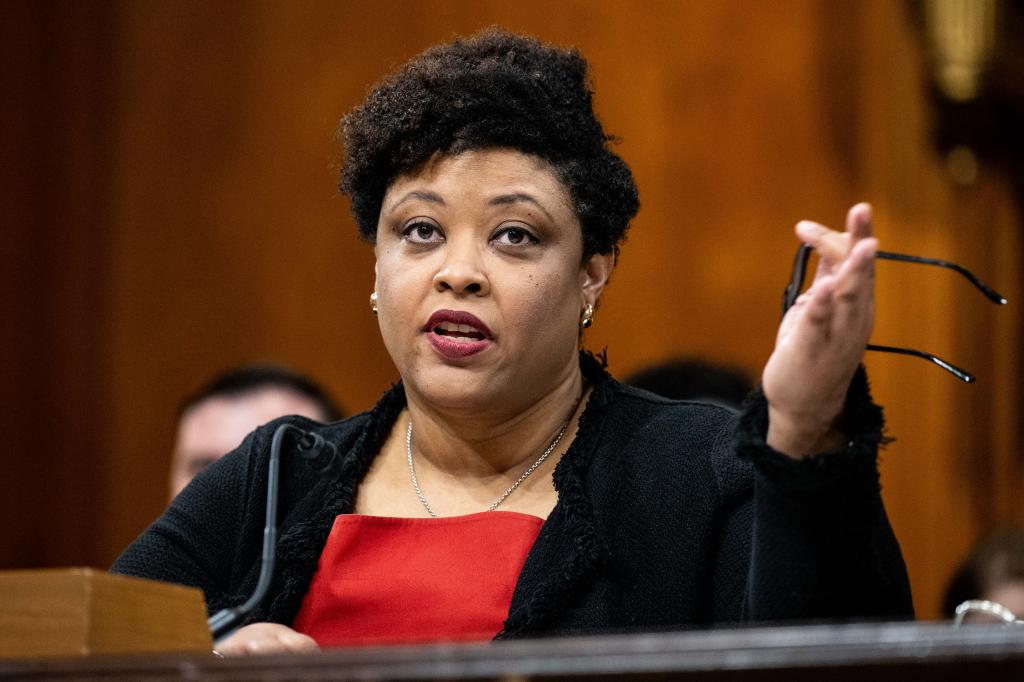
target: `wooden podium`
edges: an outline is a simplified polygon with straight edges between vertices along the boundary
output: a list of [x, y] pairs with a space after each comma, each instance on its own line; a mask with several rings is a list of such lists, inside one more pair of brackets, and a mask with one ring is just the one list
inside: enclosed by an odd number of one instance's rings
[[0, 571], [0, 658], [181, 651], [210, 652], [212, 647], [202, 593], [196, 589], [116, 575], [88, 568]]
[[896, 623], [781, 626], [630, 635], [557, 638], [521, 641], [380, 648], [339, 649], [313, 654], [220, 659], [213, 656], [203, 600], [198, 590], [109, 574], [87, 569], [0, 572], [0, 680], [62, 681], [87, 680], [154, 682], [168, 680], [252, 681], [313, 680], [716, 680], [852, 681], [963, 680], [1024, 682], [1024, 626], [970, 625], [958, 630], [947, 623]]

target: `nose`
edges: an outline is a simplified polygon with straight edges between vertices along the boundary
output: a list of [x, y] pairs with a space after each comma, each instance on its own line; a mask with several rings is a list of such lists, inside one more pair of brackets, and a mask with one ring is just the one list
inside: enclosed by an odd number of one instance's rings
[[460, 244], [451, 239], [446, 246], [444, 261], [433, 279], [435, 289], [442, 292], [447, 290], [459, 295], [474, 295], [481, 296], [489, 293], [489, 281], [483, 267], [481, 255], [475, 247], [466, 240]]

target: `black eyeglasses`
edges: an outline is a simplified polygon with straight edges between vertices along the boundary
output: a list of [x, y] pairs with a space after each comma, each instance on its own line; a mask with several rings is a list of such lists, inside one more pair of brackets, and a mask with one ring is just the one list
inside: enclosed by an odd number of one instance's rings
[[[953, 270], [967, 279], [991, 301], [1001, 305], [1007, 302], [1003, 296], [985, 284], [971, 272], [958, 264], [947, 261], [884, 251], [878, 251], [875, 258], [938, 266]], [[795, 302], [801, 291], [805, 280], [808, 262], [813, 248], [806, 244], [801, 244], [795, 257], [790, 281], [783, 292], [782, 311], [783, 316]], [[914, 349], [868, 344], [867, 350], [909, 355], [928, 360], [941, 367], [965, 382], [970, 383], [975, 382], [975, 376], [935, 355]]]

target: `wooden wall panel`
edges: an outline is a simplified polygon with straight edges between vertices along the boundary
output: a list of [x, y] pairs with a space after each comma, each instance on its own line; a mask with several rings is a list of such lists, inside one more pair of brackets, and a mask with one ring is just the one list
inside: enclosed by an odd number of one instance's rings
[[[42, 3], [45, 13], [3, 7], [21, 41], [8, 45], [12, 90], [27, 97], [16, 117], [42, 141], [50, 128], [58, 142], [10, 146], [8, 168], [22, 168], [2, 190], [17, 208], [14, 254], [3, 261], [14, 326], [38, 338], [3, 337], [5, 354], [27, 368], [3, 374], [15, 454], [33, 447], [24, 424], [44, 405], [56, 444], [42, 473], [11, 455], [18, 494], [4, 510], [39, 509], [16, 517], [17, 546], [0, 555], [2, 565], [106, 564], [162, 508], [175, 407], [183, 394], [226, 366], [256, 359], [283, 361], [320, 377], [352, 411], [366, 408], [395, 377], [366, 304], [372, 283], [372, 250], [358, 241], [345, 201], [336, 195], [336, 122], [382, 74], [431, 44], [496, 23], [581, 49], [593, 66], [598, 110], [638, 178], [643, 206], [586, 344], [607, 351], [618, 375], [670, 354], [698, 353], [758, 371], [772, 348], [781, 292], [795, 247], [791, 225], [804, 216], [840, 226], [847, 206], [863, 198], [875, 202], [885, 248], [960, 259], [1010, 296], [1020, 291], [1021, 217], [999, 176], [985, 171], [974, 188], [954, 188], [929, 145], [922, 51], [902, 5], [889, 2], [539, 2], [150, 2], [91, 4]], [[871, 357], [869, 369], [897, 441], [883, 457], [885, 495], [907, 554], [921, 614], [932, 616], [955, 559], [977, 535], [1001, 520], [1020, 517], [1021, 454], [1017, 450], [1021, 320], [1015, 309], [994, 310], [951, 277], [883, 263], [879, 268], [878, 340], [925, 347], [977, 371], [979, 384], [966, 388], [920, 360]], [[37, 272], [38, 252], [53, 248], [61, 258]], [[35, 119], [61, 105], [76, 116]]]
[[930, 121], [921, 86], [926, 65], [914, 34], [906, 29], [904, 9], [891, 3], [866, 4], [865, 20], [872, 28], [871, 42], [866, 47], [857, 100], [860, 184], [878, 208], [878, 234], [889, 249], [948, 258], [971, 268], [1010, 299], [1011, 306], [994, 306], [956, 276], [936, 269], [883, 263], [878, 266], [878, 315], [874, 340], [925, 349], [976, 372], [979, 383], [966, 386], [921, 361], [883, 356], [870, 357], [868, 363], [880, 402], [886, 405], [890, 431], [898, 439], [883, 455], [883, 480], [887, 504], [910, 567], [918, 608], [924, 616], [936, 616], [941, 595], [956, 562], [978, 538], [1003, 522], [1024, 520], [1024, 510], [1019, 506], [1022, 456], [1018, 446], [1021, 367], [1014, 356], [1021, 332], [1020, 295], [1021, 219], [1005, 182], [989, 168], [972, 188], [956, 187], [943, 172], [944, 163], [929, 144]]
[[5, 102], [0, 109], [0, 223], [2, 230], [0, 261], [0, 431], [2, 435], [0, 517], [3, 521], [4, 541], [0, 543], [0, 565], [28, 566], [66, 564], [70, 557], [94, 557], [96, 482], [105, 463], [98, 445], [104, 427], [100, 405], [100, 307], [105, 288], [106, 190], [105, 107], [109, 99], [109, 64], [101, 46], [109, 40], [109, 6], [99, 1], [87, 9], [70, 3], [5, 3], [0, 6], [0, 86]]

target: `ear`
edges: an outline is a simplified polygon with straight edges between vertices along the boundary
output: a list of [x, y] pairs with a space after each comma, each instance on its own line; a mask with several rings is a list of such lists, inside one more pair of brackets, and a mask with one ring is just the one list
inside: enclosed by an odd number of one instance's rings
[[611, 273], [614, 268], [616, 259], [614, 252], [603, 254], [593, 254], [582, 266], [580, 272], [580, 282], [584, 304], [589, 304], [596, 307], [599, 298], [610, 277]]

